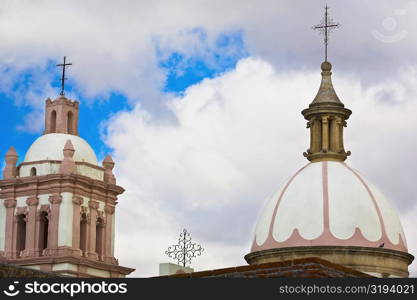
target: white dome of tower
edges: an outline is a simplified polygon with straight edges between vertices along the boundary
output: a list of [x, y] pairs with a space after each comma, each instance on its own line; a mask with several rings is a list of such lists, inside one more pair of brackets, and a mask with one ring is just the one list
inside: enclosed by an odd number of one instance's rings
[[[18, 177], [41, 176], [51, 174], [63, 174], [66, 172], [83, 175], [98, 180], [103, 180], [104, 176], [104, 168], [99, 165], [95, 152], [89, 144], [82, 138], [78, 134], [78, 109], [79, 105], [78, 101], [68, 99], [62, 95], [54, 100], [48, 98], [45, 103], [45, 127], [44, 134], [34, 141], [26, 153], [24, 160], [19, 166]], [[65, 150], [68, 150], [69, 156], [65, 159]], [[69, 161], [73, 162], [68, 165]]]
[[28, 162], [48, 160], [63, 160], [63, 149], [67, 140], [71, 140], [75, 151], [73, 159], [77, 162], [84, 162], [96, 165], [98, 165], [97, 157], [94, 151], [91, 147], [85, 140], [78, 136], [70, 134], [58, 133], [51, 133], [40, 136], [37, 140], [35, 140], [26, 153], [24, 162]]

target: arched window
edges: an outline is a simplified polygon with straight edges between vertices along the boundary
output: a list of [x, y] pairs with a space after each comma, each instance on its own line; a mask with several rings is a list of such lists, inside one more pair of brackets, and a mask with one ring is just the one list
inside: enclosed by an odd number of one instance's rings
[[40, 213], [39, 232], [39, 245], [40, 255], [44, 254], [43, 253], [43, 250], [47, 248], [48, 244], [48, 232], [49, 226], [48, 213], [44, 211]]
[[73, 114], [70, 110], [67, 115], [67, 133], [69, 134], [73, 134]]
[[36, 176], [37, 174], [36, 168], [34, 167], [33, 166], [30, 170], [30, 176]]
[[50, 126], [50, 131], [53, 132], [51, 133], [56, 132], [56, 121], [57, 115], [55, 110], [54, 109], [51, 113]]
[[20, 214], [16, 216], [17, 220], [16, 240], [16, 251], [18, 256], [20, 256], [21, 251], [25, 250], [26, 234], [26, 223], [25, 216], [24, 214]]
[[84, 212], [81, 216], [80, 225], [80, 248], [82, 252], [82, 255], [85, 255], [86, 247], [87, 239], [86, 241], [87, 233], [87, 218], [85, 213]]
[[98, 218], [96, 228], [96, 253], [97, 253], [100, 260], [101, 260], [103, 254], [104, 232], [104, 222], [102, 218]]

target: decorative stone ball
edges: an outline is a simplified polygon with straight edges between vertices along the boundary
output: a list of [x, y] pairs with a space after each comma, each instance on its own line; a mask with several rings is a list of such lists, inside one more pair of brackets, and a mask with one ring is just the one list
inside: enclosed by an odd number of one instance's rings
[[331, 71], [332, 66], [330, 62], [325, 61], [325, 62], [322, 63], [321, 66], [322, 71]]

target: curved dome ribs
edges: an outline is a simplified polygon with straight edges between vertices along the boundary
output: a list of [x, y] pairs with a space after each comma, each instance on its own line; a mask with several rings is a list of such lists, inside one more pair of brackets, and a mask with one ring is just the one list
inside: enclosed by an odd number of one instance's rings
[[[307, 228], [298, 227], [293, 224], [285, 224], [285, 226], [292, 226], [292, 231], [289, 237], [282, 241], [277, 241], [275, 232], [280, 230], [280, 216], [278, 209], [285, 194], [291, 184], [300, 184], [303, 180], [295, 181], [297, 176], [303, 176], [303, 171], [312, 164], [308, 164], [298, 171], [287, 183], [280, 194], [278, 200], [272, 199], [269, 201], [277, 201], [272, 215], [268, 225], [268, 234], [266, 240], [264, 239], [263, 243], [258, 244], [259, 240], [255, 237], [251, 252], [268, 249], [277, 248], [303, 246], [320, 246], [324, 245], [339, 246], [383, 247], [390, 249], [402, 251], [407, 251], [406, 243], [401, 233], [402, 229], [398, 227], [398, 244], [390, 239], [385, 227], [387, 223], [374, 195], [365, 180], [357, 173], [344, 163], [323, 161], [321, 163], [320, 174], [316, 175], [322, 177], [322, 197], [323, 219], [319, 220], [313, 218], [309, 221], [312, 223], [322, 222], [323, 226], [322, 232], [318, 234], [318, 237], [311, 239], [306, 238], [303, 233]], [[371, 201], [371, 206], [375, 210], [378, 217], [377, 221], [372, 224], [373, 228], [364, 228], [364, 222], [359, 218], [364, 218], [363, 214], [358, 214], [349, 216], [348, 223], [342, 225], [350, 230], [348, 232], [353, 232], [349, 237], [345, 239], [338, 237], [347, 233], [338, 234], [330, 223], [331, 213], [329, 208], [330, 202], [337, 203], [337, 199], [332, 199], [329, 195], [329, 163], [335, 168], [343, 168], [344, 172], [349, 172], [349, 177], [353, 175], [361, 186], [363, 191], [360, 199], [352, 199], [352, 205], [359, 205], [359, 210], [362, 201]], [[304, 191], [300, 197], [309, 197], [308, 191]], [[367, 232], [379, 237], [372, 240]], [[349, 193], [350, 186], [346, 189], [343, 193]], [[302, 190], [303, 186], [295, 187]], [[395, 222], [388, 220], [388, 224]], [[291, 199], [291, 201], [297, 201], [297, 199]], [[365, 205], [362, 209], [366, 210]]]
[[385, 228], [385, 223], [380, 209], [376, 202], [376, 200], [372, 192], [367, 184], [357, 172], [356, 172], [351, 168], [346, 165], [345, 165], [355, 176], [362, 184], [365, 188], [368, 193], [368, 194], [377, 213], [380, 224], [381, 232], [382, 232], [382, 236], [387, 236]]
[[304, 170], [308, 165], [309, 164], [307, 164], [293, 175], [287, 183], [283, 189], [279, 196], [279, 198], [275, 207], [274, 210], [269, 228], [268, 237], [271, 236], [272, 236], [273, 229], [275, 224], [277, 211], [282, 199], [282, 198], [286, 191], [289, 186], [296, 176]]

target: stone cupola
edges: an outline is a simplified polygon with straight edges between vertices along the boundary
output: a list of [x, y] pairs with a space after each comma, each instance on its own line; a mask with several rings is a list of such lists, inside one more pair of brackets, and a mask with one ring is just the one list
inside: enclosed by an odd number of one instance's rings
[[326, 61], [321, 64], [322, 73], [321, 71], [322, 78], [320, 87], [318, 92], [314, 99], [311, 103], [308, 108], [303, 110], [302, 113], [307, 122], [307, 128], [310, 128], [310, 148], [302, 154], [310, 161], [313, 162], [329, 160], [334, 161], [345, 161], [350, 154], [350, 151], [345, 151], [343, 139], [343, 127], [346, 127], [346, 121], [352, 113], [349, 109], [345, 108], [343, 104], [338, 97], [333, 87], [331, 79], [331, 71], [332, 65]]
[[23, 160], [17, 166], [18, 154], [12, 146], [5, 156], [5, 166], [0, 184], [0, 259], [9, 263], [67, 276], [84, 277], [124, 277], [135, 269], [120, 266], [114, 252], [116, 232], [115, 228], [116, 218], [115, 214], [118, 198], [125, 190], [117, 184], [112, 170], [116, 164], [108, 154], [100, 166], [94, 150], [87, 141], [78, 135], [78, 101], [68, 99], [62, 95], [55, 100], [47, 99], [45, 113], [45, 133], [37, 138], [27, 150]]
[[62, 133], [67, 134], [78, 135], [78, 124], [79, 102], [74, 100], [71, 100], [62, 95], [56, 99], [52, 101], [49, 97], [45, 103], [45, 127], [44, 134], [55, 133]]

